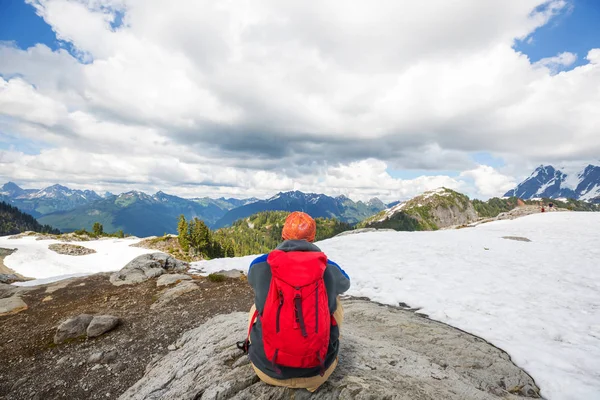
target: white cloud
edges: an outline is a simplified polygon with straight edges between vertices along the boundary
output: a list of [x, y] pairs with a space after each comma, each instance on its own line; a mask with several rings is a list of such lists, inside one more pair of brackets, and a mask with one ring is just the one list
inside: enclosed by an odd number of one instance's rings
[[[38, 141], [43, 149], [39, 154], [25, 155], [18, 165], [0, 164], [0, 176], [36, 183], [58, 181], [77, 185], [92, 181], [114, 190], [125, 186], [169, 191], [189, 195], [219, 194], [266, 195], [278, 190], [297, 189], [349, 194], [362, 198], [377, 194], [390, 200], [442, 185], [470, 190], [460, 178], [430, 176], [408, 181], [392, 178], [386, 168], [467, 171], [461, 176], [474, 181], [481, 195], [503, 194], [484, 183], [486, 179], [498, 182], [499, 176], [472, 163], [468, 153], [485, 151], [532, 163], [586, 159], [599, 152], [600, 98], [600, 49], [590, 49], [586, 65], [556, 74], [574, 63], [577, 56], [568, 52], [534, 63], [513, 49], [514, 40], [523, 40], [569, 6], [565, 0], [445, 1], [399, 3], [391, 0], [372, 4], [331, 0], [317, 2], [264, 0], [248, 2], [183, 0], [175, 3], [156, 0], [28, 0], [59, 36], [77, 49], [77, 57], [39, 45], [23, 50], [0, 43], [0, 117], [0, 129], [28, 141]], [[117, 12], [123, 13], [123, 25], [112, 28]]]
[[557, 72], [560, 70], [570, 66], [575, 63], [577, 59], [577, 55], [573, 53], [567, 52], [563, 52], [556, 56], [544, 58], [537, 61], [534, 65], [547, 68], [553, 72]]
[[460, 173], [460, 178], [471, 178], [474, 182], [475, 190], [474, 197], [485, 198], [501, 196], [506, 192], [515, 187], [516, 183], [512, 177], [504, 175], [492, 167], [484, 165], [479, 165], [477, 168]]

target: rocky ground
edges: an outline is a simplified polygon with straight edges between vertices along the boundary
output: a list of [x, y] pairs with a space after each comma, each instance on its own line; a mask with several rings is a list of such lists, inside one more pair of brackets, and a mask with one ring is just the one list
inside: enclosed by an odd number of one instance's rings
[[[204, 278], [187, 274], [188, 265], [162, 253], [141, 255], [116, 273], [77, 278], [31, 288], [23, 288], [0, 284], [0, 302], [21, 301], [27, 306], [0, 318], [0, 399], [201, 399], [307, 398], [309, 392], [270, 387], [258, 381], [247, 360], [234, 344], [246, 336], [247, 312], [253, 301], [253, 294], [245, 279], [235, 272], [235, 278]], [[343, 302], [346, 312], [342, 335], [340, 365], [332, 377], [313, 397], [327, 399], [466, 399], [488, 400], [500, 398], [539, 397], [539, 389], [531, 377], [514, 365], [507, 354], [483, 340], [449, 326], [431, 320], [407, 308], [383, 306], [364, 299], [345, 298]]]
[[[222, 282], [212, 282], [207, 279], [193, 278], [197, 290], [183, 293], [177, 298], [158, 307], [151, 307], [160, 299], [163, 292], [173, 288], [168, 286], [157, 287], [156, 279], [129, 286], [115, 286], [110, 283], [108, 275], [101, 274], [23, 291], [20, 296], [28, 306], [28, 310], [0, 318], [0, 399], [114, 399], [143, 376], [145, 367], [153, 358], [162, 356], [169, 352], [169, 346], [184, 332], [197, 326], [215, 315], [248, 310], [252, 303], [252, 294], [247, 283], [239, 279], [228, 279]], [[76, 339], [64, 344], [54, 344], [54, 337], [57, 327], [62, 321], [81, 314], [105, 314], [117, 316], [123, 322], [114, 330], [94, 339]]]
[[63, 243], [55, 243], [57, 244], [52, 244], [48, 246], [49, 249], [59, 254], [67, 255], [78, 256], [96, 253], [96, 251], [92, 249], [87, 248], [83, 246], [71, 244]]

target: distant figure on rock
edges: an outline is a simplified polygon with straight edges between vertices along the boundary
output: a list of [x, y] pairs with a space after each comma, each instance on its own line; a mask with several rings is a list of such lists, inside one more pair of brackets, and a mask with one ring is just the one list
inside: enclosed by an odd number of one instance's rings
[[247, 341], [237, 343], [239, 347], [248, 352], [253, 368], [260, 379], [267, 384], [292, 388], [304, 388], [313, 393], [331, 376], [338, 363], [340, 328], [343, 322], [343, 310], [338, 296], [347, 291], [351, 285], [348, 275], [313, 244], [316, 232], [316, 222], [307, 213], [293, 212], [286, 219], [282, 233], [283, 242], [273, 251], [257, 258], [250, 265], [248, 280], [255, 293], [255, 302], [250, 311]]

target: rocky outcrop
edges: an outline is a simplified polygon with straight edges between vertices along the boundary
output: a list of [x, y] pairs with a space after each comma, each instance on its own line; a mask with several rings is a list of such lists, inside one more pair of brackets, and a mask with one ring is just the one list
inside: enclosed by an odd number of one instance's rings
[[166, 286], [168, 286], [185, 280], [189, 280], [193, 279], [188, 275], [184, 274], [164, 274], [157, 279], [157, 287]]
[[530, 376], [513, 364], [507, 354], [481, 339], [441, 323], [435, 322], [411, 312], [389, 307], [358, 299], [344, 300], [345, 313], [340, 352], [340, 364], [327, 383], [312, 395], [304, 390], [294, 390], [268, 386], [259, 381], [245, 356], [236, 348], [235, 342], [246, 337], [247, 313], [235, 313], [215, 317], [199, 327], [187, 332], [171, 347], [173, 351], [149, 364], [143, 378], [121, 395], [120, 399], [253, 399], [257, 398], [274, 399], [380, 399], [444, 399], [467, 400], [515, 399], [521, 397], [539, 397], [539, 390]]
[[163, 292], [156, 302], [152, 304], [150, 308], [154, 309], [162, 307], [175, 299], [186, 293], [197, 290], [199, 289], [197, 285], [190, 281], [184, 281], [171, 288]]
[[0, 283], [9, 284], [11, 284], [15, 282], [19, 282], [24, 280], [17, 275], [15, 274], [10, 273], [12, 274], [0, 274]]
[[426, 192], [408, 201], [395, 206], [361, 222], [358, 226], [366, 228], [388, 228], [401, 231], [434, 230], [465, 225], [478, 220], [478, 215], [473, 205], [467, 196], [447, 188], [438, 188], [438, 189]]
[[147, 280], [151, 278], [160, 276], [168, 272], [186, 272], [189, 268], [189, 264], [178, 260], [171, 256], [164, 253], [152, 253], [139, 256], [130, 262], [119, 271], [111, 275], [110, 282], [115, 286], [136, 284]]
[[0, 316], [8, 315], [17, 313], [26, 310], [28, 307], [26, 303], [18, 296], [11, 296], [13, 297], [1, 298], [0, 301]]
[[75, 317], [70, 318], [60, 324], [58, 327], [54, 337], [54, 343], [57, 344], [63, 343], [72, 339], [77, 339], [86, 337], [90, 338], [99, 336], [113, 329], [118, 325], [120, 321], [118, 317], [107, 315], [102, 315], [94, 316], [87, 314], [82, 314]]
[[60, 243], [55, 243], [48, 246], [49, 249], [59, 254], [66, 255], [77, 256], [81, 256], [96, 253], [95, 249], [90, 249], [83, 246], [70, 244]]

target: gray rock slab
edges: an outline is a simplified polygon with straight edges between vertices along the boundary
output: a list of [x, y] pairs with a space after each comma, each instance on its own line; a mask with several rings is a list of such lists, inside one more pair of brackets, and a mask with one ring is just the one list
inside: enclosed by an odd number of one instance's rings
[[109, 315], [99, 315], [93, 317], [87, 328], [86, 332], [88, 337], [92, 338], [97, 337], [117, 327], [121, 320], [117, 317]]
[[121, 395], [120, 399], [257, 399], [373, 399], [436, 400], [441, 399], [468, 400], [516, 399], [523, 396], [538, 397], [539, 390], [531, 377], [512, 363], [508, 354], [483, 340], [444, 324], [421, 317], [414, 313], [358, 299], [344, 300], [345, 320], [341, 330], [342, 334], [339, 366], [327, 382], [312, 395], [305, 390], [295, 390], [269, 386], [259, 381], [245, 356], [236, 348], [235, 342], [246, 337], [248, 313], [236, 313], [216, 316], [199, 327], [184, 333], [174, 345], [177, 349], [151, 362], [140, 380]]
[[168, 303], [174, 300], [184, 294], [199, 289], [199, 288], [194, 282], [190, 281], [184, 281], [171, 288], [164, 291], [155, 303], [152, 304], [150, 308], [153, 309], [159, 308], [164, 306]]
[[190, 280], [192, 279], [189, 275], [181, 274], [165, 274], [160, 276], [157, 280], [157, 287], [165, 286], [169, 286], [178, 282], [186, 280]]
[[81, 314], [81, 315], [68, 319], [60, 324], [58, 327], [54, 337], [54, 343], [59, 344], [69, 339], [73, 339], [82, 337], [86, 335], [86, 331], [89, 325], [93, 318], [92, 315], [85, 314]]
[[178, 260], [168, 254], [157, 252], [159, 253], [144, 254], [134, 259], [119, 271], [111, 275], [110, 282], [116, 286], [136, 284], [164, 274], [168, 272], [186, 272], [189, 268], [189, 264]]
[[4, 298], [0, 299], [0, 316], [5, 315], [14, 314], [25, 310], [29, 307], [20, 297], [14, 296], [12, 297]]

